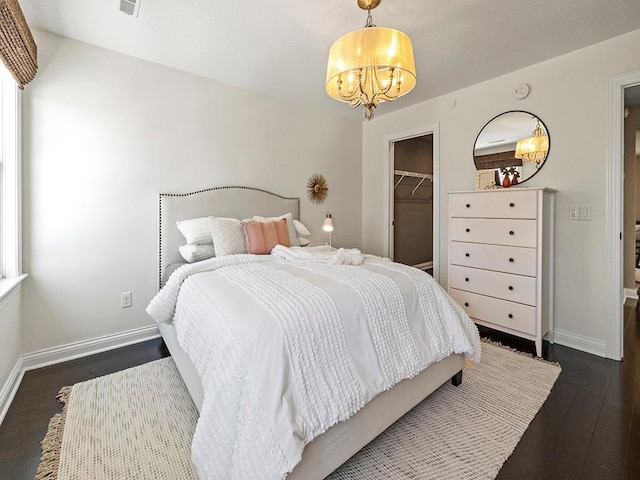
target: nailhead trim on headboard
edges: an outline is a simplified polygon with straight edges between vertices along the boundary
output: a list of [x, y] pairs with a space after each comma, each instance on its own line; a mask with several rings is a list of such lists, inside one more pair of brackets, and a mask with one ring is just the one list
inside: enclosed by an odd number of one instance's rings
[[211, 191], [227, 189], [243, 189], [261, 192], [285, 200], [289, 200], [296, 201], [296, 219], [299, 220], [300, 216], [300, 199], [296, 197], [287, 197], [262, 189], [253, 187], [241, 186], [223, 186], [219, 187], [214, 187], [186, 193], [160, 193], [158, 201], [158, 291], [162, 285], [162, 278], [163, 274], [162, 269], [162, 201], [164, 197], [186, 197]]

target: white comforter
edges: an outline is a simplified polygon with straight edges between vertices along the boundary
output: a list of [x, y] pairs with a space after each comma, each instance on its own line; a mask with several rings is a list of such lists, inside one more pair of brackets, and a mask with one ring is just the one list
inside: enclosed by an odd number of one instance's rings
[[238, 255], [216, 258], [179, 268], [146, 309], [157, 322], [173, 322], [182, 348], [189, 354], [201, 377], [204, 389], [204, 400], [192, 447], [192, 458], [202, 479], [280, 479], [299, 463], [304, 446], [335, 423], [347, 419], [378, 394], [454, 352], [465, 353], [477, 362], [480, 352], [478, 333], [472, 322], [429, 275], [416, 269], [367, 255], [358, 260], [359, 251], [342, 252], [345, 263], [363, 263], [359, 266], [329, 263], [326, 250], [300, 260], [301, 250], [285, 249], [268, 256]]

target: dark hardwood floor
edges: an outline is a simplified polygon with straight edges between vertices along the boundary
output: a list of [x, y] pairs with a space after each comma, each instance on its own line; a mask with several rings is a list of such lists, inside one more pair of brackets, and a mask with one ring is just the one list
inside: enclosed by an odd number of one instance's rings
[[62, 411], [62, 406], [55, 398], [61, 387], [105, 375], [167, 356], [169, 353], [161, 338], [150, 341], [31, 371], [26, 372], [10, 408], [0, 428], [0, 479], [13, 480], [34, 479], [40, 459], [40, 443], [46, 433], [49, 420], [54, 414]]
[[[543, 358], [560, 363], [562, 371], [547, 400], [532, 422], [512, 455], [504, 465], [498, 476], [497, 480], [556, 480], [569, 479], [592, 480], [632, 480], [640, 478], [640, 307], [626, 305], [624, 311], [624, 362], [616, 362], [558, 345], [544, 344]], [[533, 343], [493, 333], [491, 336], [524, 351], [534, 353]]]
[[[531, 424], [515, 450], [498, 475], [499, 480], [517, 480], [606, 479], [627, 480], [640, 479], [640, 308], [625, 305], [625, 362], [616, 362], [557, 345], [544, 344], [544, 358], [561, 363], [563, 370], [549, 397]], [[60, 387], [82, 381], [167, 356], [168, 352], [161, 339], [147, 342], [37, 370], [26, 373], [12, 405], [0, 429], [0, 479], [34, 479], [40, 456], [40, 441], [44, 437], [50, 417], [61, 410], [61, 405], [54, 399]], [[505, 344], [530, 353], [535, 352], [534, 343], [483, 329], [481, 333]]]

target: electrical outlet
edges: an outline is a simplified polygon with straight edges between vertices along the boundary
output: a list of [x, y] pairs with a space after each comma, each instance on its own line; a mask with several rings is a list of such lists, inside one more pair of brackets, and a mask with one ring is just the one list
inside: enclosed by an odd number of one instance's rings
[[121, 295], [121, 308], [125, 308], [133, 306], [132, 305], [132, 292], [122, 292]]

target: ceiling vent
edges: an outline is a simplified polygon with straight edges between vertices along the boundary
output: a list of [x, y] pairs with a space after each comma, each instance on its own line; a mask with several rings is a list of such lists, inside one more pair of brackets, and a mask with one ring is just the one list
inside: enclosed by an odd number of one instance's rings
[[117, 0], [119, 10], [124, 13], [131, 16], [138, 17], [138, 14], [140, 6], [141, 0]]

